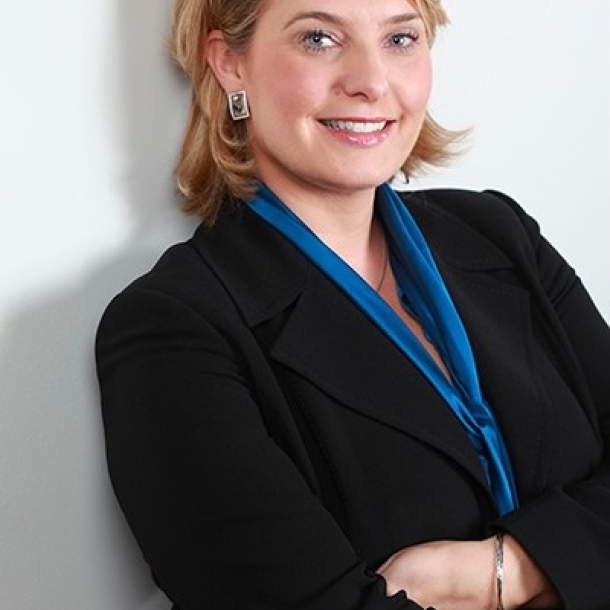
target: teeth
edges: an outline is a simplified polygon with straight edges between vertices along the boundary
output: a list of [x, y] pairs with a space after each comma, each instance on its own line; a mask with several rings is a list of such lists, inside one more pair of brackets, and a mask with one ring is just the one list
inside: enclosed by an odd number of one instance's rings
[[356, 133], [371, 133], [383, 130], [387, 123], [386, 121], [378, 122], [362, 122], [334, 120], [327, 120], [323, 123], [330, 128], [343, 131], [348, 131]]

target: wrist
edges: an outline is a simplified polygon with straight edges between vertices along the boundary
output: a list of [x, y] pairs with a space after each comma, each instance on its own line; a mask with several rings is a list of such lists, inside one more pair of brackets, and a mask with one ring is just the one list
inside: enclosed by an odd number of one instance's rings
[[[502, 600], [504, 610], [514, 610], [525, 607], [553, 608], [559, 599], [552, 585], [538, 566], [516, 539], [509, 534], [505, 534], [503, 540], [503, 567]], [[534, 600], [546, 600], [540, 605], [530, 606]]]

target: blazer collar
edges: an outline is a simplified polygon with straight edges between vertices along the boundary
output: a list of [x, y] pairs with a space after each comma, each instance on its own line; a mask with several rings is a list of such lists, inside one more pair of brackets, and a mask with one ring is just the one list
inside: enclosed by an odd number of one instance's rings
[[[202, 226], [196, 231], [193, 242], [226, 287], [249, 325], [255, 325], [275, 315], [296, 299], [306, 285], [312, 266], [298, 249], [249, 209], [244, 203], [222, 215], [212, 230]], [[428, 204], [425, 194], [418, 192], [401, 196], [423, 232], [437, 260], [465, 270], [484, 271], [510, 268], [513, 264], [499, 249], [466, 224], [439, 208]]]
[[193, 239], [193, 243], [225, 287], [243, 316], [247, 325], [251, 327], [273, 317], [288, 307], [304, 290], [312, 266], [292, 244], [249, 209], [245, 203], [222, 215], [212, 229], [200, 225]]

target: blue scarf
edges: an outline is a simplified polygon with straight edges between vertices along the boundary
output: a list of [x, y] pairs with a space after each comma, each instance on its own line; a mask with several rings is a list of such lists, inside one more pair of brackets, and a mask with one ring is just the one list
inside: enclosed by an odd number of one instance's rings
[[511, 464], [503, 437], [493, 414], [482, 395], [472, 349], [462, 323], [422, 234], [405, 206], [390, 186], [385, 184], [377, 189], [376, 210], [384, 224], [391, 255], [392, 267], [403, 303], [420, 323], [427, 337], [434, 344], [451, 374], [452, 382], [448, 380], [424, 347], [382, 297], [346, 263], [330, 249], [265, 185], [260, 183], [256, 197], [249, 204], [252, 210], [283, 234], [348, 295], [359, 308], [380, 328], [429, 380], [447, 403], [464, 427], [477, 453], [501, 515], [508, 513], [518, 507], [518, 498]]

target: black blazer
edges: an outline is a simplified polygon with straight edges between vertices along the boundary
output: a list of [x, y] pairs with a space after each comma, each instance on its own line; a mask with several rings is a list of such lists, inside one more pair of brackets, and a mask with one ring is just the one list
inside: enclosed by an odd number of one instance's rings
[[212, 231], [201, 227], [190, 241], [170, 249], [152, 270], [121, 293], [109, 307], [99, 328], [97, 353], [109, 467], [116, 494], [159, 586], [180, 610], [227, 609], [375, 610], [419, 607], [402, 593], [386, 599], [383, 580], [373, 572], [390, 554], [405, 546], [436, 539], [479, 539], [500, 528], [513, 534], [548, 574], [569, 610], [610, 609], [610, 354], [610, 332], [572, 270], [540, 235], [537, 225], [514, 203], [500, 194], [457, 191], [426, 191], [402, 196], [427, 239], [472, 342], [484, 392], [503, 430], [513, 463], [522, 507], [500, 519], [477, 457], [462, 427], [432, 386], [348, 298], [289, 243], [244, 206], [224, 214]]

